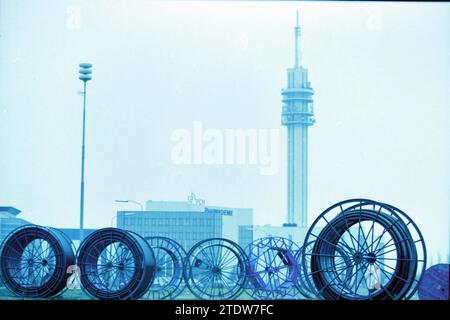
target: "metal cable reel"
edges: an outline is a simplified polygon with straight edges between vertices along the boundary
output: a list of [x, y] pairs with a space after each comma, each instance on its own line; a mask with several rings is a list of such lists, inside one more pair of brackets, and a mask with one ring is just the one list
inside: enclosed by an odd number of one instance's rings
[[[66, 288], [73, 288], [71, 289], [78, 287], [80, 283], [79, 275], [77, 271], [76, 260], [76, 255], [77, 249], [75, 245], [68, 235], [61, 230], [59, 229], [54, 229], [62, 235], [70, 245], [75, 256], [75, 263], [67, 268], [66, 271], [68, 273], [68, 277], [66, 283]], [[61, 293], [62, 294], [63, 290]]]
[[25, 298], [43, 298], [54, 297], [62, 292], [66, 287], [66, 282], [70, 275], [67, 271], [68, 267], [75, 265], [75, 255], [71, 243], [61, 231], [53, 228], [34, 225], [26, 225], [18, 228], [11, 232], [4, 240], [1, 248], [0, 257], [0, 273], [5, 285], [9, 290], [18, 295]]
[[90, 295], [99, 299], [137, 299], [141, 297], [152, 283], [155, 275], [155, 259], [153, 251], [146, 241], [136, 233], [114, 228], [106, 228], [95, 231], [84, 240], [79, 249], [77, 263], [80, 270], [80, 278], [83, 289], [87, 291]]
[[[425, 242], [422, 234], [416, 223], [404, 212], [398, 208], [394, 206], [389, 204], [384, 203], [381, 205], [386, 206], [401, 218], [405, 226], [408, 230], [411, 238], [406, 241], [409, 245], [415, 247], [416, 257], [415, 262], [412, 257], [411, 263], [415, 263], [417, 269], [416, 274], [412, 281], [411, 286], [407, 294], [402, 299], [411, 299], [417, 291], [422, 278], [425, 272], [426, 268], [427, 254]], [[396, 245], [392, 243], [385, 243], [384, 250], [390, 250]]]
[[[338, 203], [325, 210], [314, 222], [306, 235], [305, 244], [312, 242], [311, 259], [302, 259], [302, 266], [308, 286], [316, 288], [315, 293], [318, 298], [325, 299], [342, 299], [349, 300], [358, 299], [397, 300], [410, 298], [415, 292], [421, 276], [425, 267], [426, 255], [425, 243], [419, 229], [405, 213], [393, 206], [366, 199], [353, 199]], [[305, 245], [301, 254], [308, 255]]]
[[425, 271], [424, 275], [421, 280], [418, 289], [418, 295], [420, 300], [449, 300], [449, 282], [450, 264], [437, 264], [432, 266]]
[[[310, 266], [311, 262], [312, 250], [314, 245], [314, 241], [310, 241], [310, 242], [306, 244], [297, 252], [296, 257], [299, 266], [298, 271], [297, 289], [302, 296], [307, 299], [313, 299], [317, 297], [318, 293], [314, 285], [312, 280], [311, 273], [305, 273], [303, 266], [302, 268], [303, 259], [305, 259], [305, 264]], [[340, 280], [343, 276], [342, 282], [348, 286], [352, 286], [351, 281], [355, 279], [351, 277], [352, 273], [351, 262], [351, 258], [341, 248], [337, 247], [336, 250], [337, 264], [341, 265], [346, 267], [340, 278]], [[335, 270], [336, 273], [340, 270]]]
[[259, 299], [280, 299], [288, 297], [293, 298], [298, 294], [296, 289], [298, 273], [298, 263], [295, 257], [300, 248], [292, 241], [288, 239], [280, 237], [270, 237], [258, 239], [248, 245], [245, 251], [249, 260], [247, 291], [252, 297]]
[[174, 299], [184, 290], [185, 286], [183, 275], [183, 266], [186, 253], [183, 247], [177, 242], [169, 238], [163, 237], [146, 237], [145, 239], [153, 250], [156, 262], [155, 277], [153, 283], [148, 290], [145, 296], [148, 299]]
[[298, 264], [298, 270], [297, 289], [301, 295], [303, 297], [307, 299], [313, 299], [316, 295], [315, 291], [315, 287], [310, 285], [313, 283], [312, 279], [305, 279], [311, 274], [306, 274], [302, 266], [303, 259], [307, 259], [308, 261], [304, 262], [308, 265], [310, 265], [310, 261], [312, 248], [314, 243], [311, 241], [306, 244], [298, 250], [295, 258]]
[[208, 299], [212, 300], [219, 299], [232, 299], [236, 298], [243, 292], [246, 280], [247, 265], [247, 258], [242, 248], [231, 240], [220, 238], [214, 238], [201, 241], [191, 248], [187, 255], [184, 265], [184, 278], [187, 286], [192, 293], [199, 299]]

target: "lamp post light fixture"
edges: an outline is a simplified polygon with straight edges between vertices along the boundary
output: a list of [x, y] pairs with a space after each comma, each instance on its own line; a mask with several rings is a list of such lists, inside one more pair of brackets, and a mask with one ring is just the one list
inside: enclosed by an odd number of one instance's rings
[[86, 82], [92, 79], [92, 64], [88, 63], [80, 63], [79, 66], [80, 67], [79, 72], [79, 79], [83, 81], [84, 88], [83, 93], [83, 105], [82, 141], [81, 169], [81, 180], [80, 203], [80, 244], [83, 240], [84, 236], [84, 182], [85, 160], [85, 130], [86, 108]]
[[[114, 227], [114, 221], [116, 218], [116, 223], [117, 221], [117, 215], [113, 216], [112, 215], [111, 222], [111, 227]], [[137, 212], [126, 212], [125, 211], [124, 216], [128, 216], [133, 215]], [[117, 222], [115, 228], [116, 227], [117, 229], [117, 224]]]
[[249, 226], [251, 227], [247, 227], [246, 230], [253, 231], [251, 232], [259, 231], [263, 232], [265, 234], [269, 237], [272, 237], [272, 234], [269, 232], [257, 226]]
[[[115, 202], [120, 203], [133, 203], [139, 205], [141, 213], [143, 211], [144, 211], [143, 205], [139, 202], [134, 200], [115, 200]], [[111, 219], [111, 226], [113, 226], [113, 222], [116, 217], [117, 219], [117, 216], [113, 216]], [[125, 216], [134, 214], [134, 212], [127, 212], [129, 213], [125, 213]]]
[[137, 204], [140, 208], [141, 210], [139, 211], [144, 211], [143, 205], [139, 202], [134, 200], [115, 200], [115, 202], [120, 203], [132, 203]]

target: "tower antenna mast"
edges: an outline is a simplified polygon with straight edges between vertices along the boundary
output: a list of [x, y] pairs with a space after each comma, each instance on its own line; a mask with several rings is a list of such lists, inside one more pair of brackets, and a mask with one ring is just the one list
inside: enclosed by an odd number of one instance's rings
[[307, 227], [308, 174], [308, 127], [313, 125], [315, 122], [313, 106], [313, 98], [314, 92], [308, 77], [308, 70], [301, 65], [300, 28], [299, 13], [297, 9], [296, 16], [296, 23], [294, 28], [295, 34], [295, 39], [294, 66], [287, 70], [288, 80], [287, 87], [282, 90], [282, 124], [287, 127], [288, 161], [287, 169], [287, 220], [284, 226], [292, 226]]
[[299, 23], [299, 12], [297, 8], [296, 14], [296, 18], [295, 37], [295, 67], [297, 68], [301, 65], [300, 56], [300, 37], [301, 33]]

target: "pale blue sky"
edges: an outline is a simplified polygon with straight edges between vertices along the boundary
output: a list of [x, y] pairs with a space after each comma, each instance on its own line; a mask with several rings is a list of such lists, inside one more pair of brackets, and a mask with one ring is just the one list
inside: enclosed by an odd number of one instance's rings
[[[283, 129], [280, 173], [263, 177], [256, 166], [176, 166], [171, 163], [171, 133], [178, 128], [192, 128], [193, 120], [201, 120], [206, 127], [222, 129], [233, 128], [280, 128], [281, 97], [280, 90], [286, 83], [286, 68], [293, 64], [293, 26], [297, 7], [301, 14], [303, 65], [307, 67], [315, 94], [316, 124], [310, 129], [310, 221], [329, 205], [346, 198], [367, 197], [396, 205], [411, 215], [423, 231], [431, 252], [447, 252], [449, 239], [449, 171], [450, 3], [336, 3], [250, 2], [58, 1], [1, 0], [0, 8], [0, 205], [11, 205], [23, 210], [23, 217], [40, 224], [64, 227], [78, 226], [82, 97], [76, 93], [83, 87], [77, 77], [77, 63], [87, 61], [94, 64], [93, 81], [88, 84], [86, 187], [86, 227], [106, 227], [117, 209], [136, 209], [133, 205], [116, 205], [113, 199], [158, 200], [183, 200], [193, 190], [208, 204], [254, 208], [256, 224], [284, 222], [286, 196], [285, 137]], [[69, 18], [78, 7], [80, 11], [80, 25]]]

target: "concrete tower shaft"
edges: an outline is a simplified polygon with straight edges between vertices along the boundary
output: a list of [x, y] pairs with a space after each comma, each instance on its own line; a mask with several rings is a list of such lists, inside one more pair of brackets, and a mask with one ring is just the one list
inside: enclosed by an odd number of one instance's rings
[[303, 227], [307, 227], [307, 191], [308, 181], [307, 177], [308, 161], [308, 127], [315, 123], [313, 107], [313, 96], [314, 92], [308, 79], [308, 69], [301, 67], [300, 30], [297, 10], [297, 24], [295, 28], [295, 60], [294, 67], [287, 70], [287, 87], [281, 91], [283, 104], [281, 120], [283, 125], [287, 126], [288, 159], [287, 186], [287, 225], [297, 225]]

